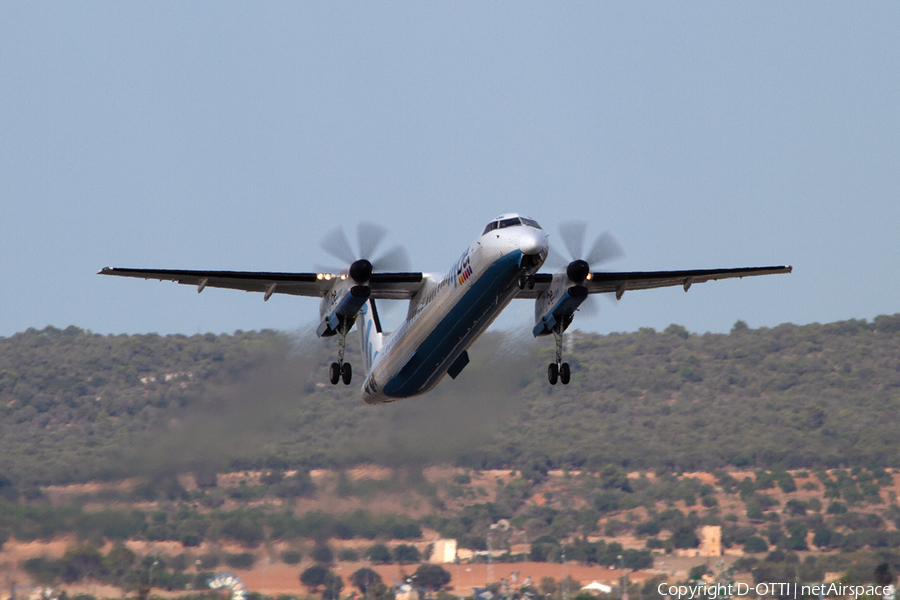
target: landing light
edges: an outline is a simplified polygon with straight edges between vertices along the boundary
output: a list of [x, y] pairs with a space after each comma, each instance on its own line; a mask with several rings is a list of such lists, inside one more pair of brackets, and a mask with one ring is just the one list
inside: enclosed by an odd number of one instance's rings
[[587, 277], [586, 275], [586, 280], [591, 280], [592, 278], [592, 274], [590, 273], [588, 273]]
[[331, 279], [331, 274], [326, 273], [324, 276], [324, 277], [326, 281]]
[[324, 276], [322, 273], [318, 273], [316, 277], [318, 281], [319, 280], [321, 280], [325, 277]]

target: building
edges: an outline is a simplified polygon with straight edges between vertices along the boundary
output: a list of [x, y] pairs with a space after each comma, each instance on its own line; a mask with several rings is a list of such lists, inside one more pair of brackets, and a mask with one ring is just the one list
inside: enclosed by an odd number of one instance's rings
[[433, 564], [447, 564], [454, 563], [457, 558], [457, 541], [454, 539], [439, 539], [433, 543], [433, 550], [430, 557], [429, 562]]
[[721, 526], [702, 526], [700, 533], [700, 539], [699, 556], [704, 557], [717, 557], [722, 555], [721, 534]]

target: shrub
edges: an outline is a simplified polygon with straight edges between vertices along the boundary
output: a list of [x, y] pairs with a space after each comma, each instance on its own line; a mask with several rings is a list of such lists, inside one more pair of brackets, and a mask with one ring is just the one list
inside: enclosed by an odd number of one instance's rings
[[226, 565], [236, 569], [250, 569], [255, 564], [256, 560], [255, 555], [249, 552], [243, 552], [245, 553], [233, 554], [227, 554], [225, 558]]
[[200, 564], [200, 568], [206, 570], [212, 570], [218, 567], [220, 563], [220, 557], [215, 554], [207, 554], [199, 557]]
[[392, 562], [392, 556], [390, 550], [384, 544], [375, 544], [369, 547], [364, 556], [368, 560], [376, 564], [388, 564]]
[[744, 544], [744, 552], [749, 553], [758, 553], [767, 552], [769, 547], [765, 539], [759, 536], [753, 535], [748, 537]]
[[332, 563], [334, 559], [334, 554], [330, 547], [326, 544], [316, 544], [311, 553], [311, 558], [319, 563], [326, 564]]
[[419, 562], [422, 559], [419, 551], [416, 547], [411, 545], [402, 544], [395, 547], [393, 551], [393, 557], [395, 562], [401, 564], [410, 564]]
[[354, 562], [359, 559], [359, 555], [354, 549], [350, 548], [341, 549], [338, 553], [338, 560], [345, 562]]

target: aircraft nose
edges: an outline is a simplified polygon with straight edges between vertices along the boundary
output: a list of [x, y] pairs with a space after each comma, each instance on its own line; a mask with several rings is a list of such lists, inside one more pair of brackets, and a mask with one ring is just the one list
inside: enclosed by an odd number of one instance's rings
[[544, 232], [529, 231], [520, 235], [518, 242], [519, 249], [521, 250], [524, 255], [534, 256], [540, 254], [547, 249], [547, 243], [546, 236], [541, 234]]

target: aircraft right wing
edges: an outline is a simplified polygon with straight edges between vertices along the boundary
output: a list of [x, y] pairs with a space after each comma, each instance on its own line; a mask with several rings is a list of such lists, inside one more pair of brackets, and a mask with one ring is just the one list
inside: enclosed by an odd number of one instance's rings
[[644, 272], [604, 272], [592, 273], [591, 278], [584, 283], [588, 289], [588, 293], [602, 293], [615, 292], [618, 298], [627, 290], [639, 290], [682, 285], [686, 291], [695, 283], [701, 283], [712, 280], [787, 273], [792, 271], [792, 266], [768, 266], [766, 267], [752, 267], [717, 269], [666, 271]]
[[[600, 293], [615, 293], [619, 299], [625, 291], [675, 286], [683, 286], [686, 292], [694, 283], [701, 283], [712, 280], [753, 276], [791, 273], [792, 266], [767, 266], [765, 267], [751, 267], [716, 269], [665, 271], [610, 272], [596, 272], [591, 274], [590, 279], [584, 282], [589, 294]], [[535, 285], [533, 289], [524, 289], [519, 291], [517, 298], [536, 298], [542, 293], [549, 289], [554, 275], [547, 273], [537, 273], [535, 277]]]

